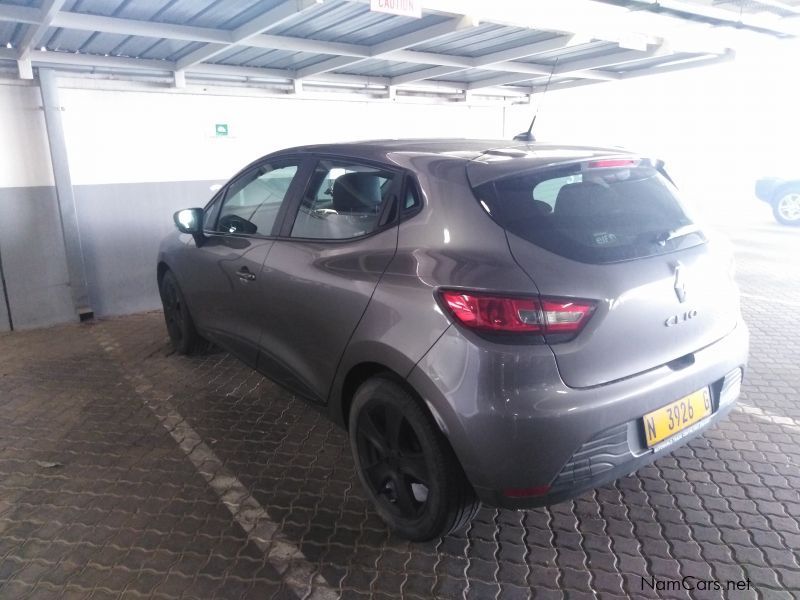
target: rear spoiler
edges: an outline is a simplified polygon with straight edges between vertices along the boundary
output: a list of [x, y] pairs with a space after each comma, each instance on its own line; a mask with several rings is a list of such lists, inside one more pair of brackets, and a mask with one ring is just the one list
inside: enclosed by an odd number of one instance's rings
[[626, 166], [649, 166], [655, 168], [674, 185], [674, 183], [664, 169], [664, 161], [630, 153], [597, 153], [575, 152], [573, 156], [569, 156], [569, 152], [561, 151], [548, 156], [546, 152], [523, 152], [515, 150], [490, 150], [469, 162], [466, 168], [468, 180], [473, 188], [508, 177], [523, 175], [530, 172], [563, 168], [574, 166], [576, 173], [589, 169], [610, 168], [618, 168]]

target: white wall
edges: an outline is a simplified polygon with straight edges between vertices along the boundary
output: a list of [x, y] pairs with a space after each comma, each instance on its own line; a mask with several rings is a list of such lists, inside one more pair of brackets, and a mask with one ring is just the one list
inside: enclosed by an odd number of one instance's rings
[[[365, 101], [310, 100], [291, 97], [223, 95], [220, 91], [210, 92], [144, 88], [125, 90], [104, 89], [85, 80], [75, 87], [75, 81], [60, 80], [60, 96], [73, 185], [224, 179], [255, 158], [272, 151], [295, 145], [387, 137], [499, 137], [503, 130], [503, 109], [499, 106], [467, 106], [463, 104], [422, 104], [418, 101]], [[38, 86], [0, 80], [0, 131], [4, 132], [0, 152], [0, 188], [54, 185]], [[216, 137], [214, 128], [217, 123], [229, 124], [229, 136]]]
[[[309, 100], [292, 97], [244, 97], [170, 92], [124, 91], [67, 88], [60, 91], [73, 182], [77, 185], [91, 184], [226, 179], [250, 161], [270, 152], [295, 145], [375, 138], [424, 136], [497, 137], [503, 132], [503, 107], [469, 107], [462, 104], [420, 104], [400, 101], [386, 102]], [[226, 123], [230, 129], [227, 137], [215, 136], [216, 123]]]
[[32, 85], [4, 85], [0, 83], [0, 130], [3, 140], [0, 144], [0, 188], [15, 187], [46, 186], [52, 185], [53, 179], [43, 115], [41, 98], [38, 86]]

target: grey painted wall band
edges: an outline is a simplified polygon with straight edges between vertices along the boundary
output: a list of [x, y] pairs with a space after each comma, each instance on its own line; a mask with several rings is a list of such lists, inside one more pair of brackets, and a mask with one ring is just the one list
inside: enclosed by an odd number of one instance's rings
[[[156, 282], [156, 260], [160, 240], [174, 228], [172, 213], [181, 208], [203, 206], [212, 195], [209, 187], [218, 180], [202, 181], [81, 185], [73, 186], [90, 302], [97, 316], [111, 316], [156, 309], [160, 306]], [[15, 329], [38, 327], [77, 320], [69, 288], [63, 240], [60, 229], [57, 201], [54, 187], [28, 187], [24, 188], [0, 188], [0, 239], [3, 243], [3, 261], [8, 297], [8, 309], [13, 318]], [[9, 329], [0, 317], [0, 331]]]

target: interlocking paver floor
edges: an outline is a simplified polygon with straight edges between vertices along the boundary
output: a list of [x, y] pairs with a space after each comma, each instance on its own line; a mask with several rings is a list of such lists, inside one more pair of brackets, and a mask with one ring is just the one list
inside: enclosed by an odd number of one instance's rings
[[[189, 358], [170, 353], [161, 316], [152, 313], [0, 336], [0, 597], [311, 598], [796, 598], [800, 597], [800, 274], [800, 232], [765, 222], [734, 231], [744, 312], [752, 332], [752, 357], [739, 407], [727, 421], [638, 474], [554, 507], [518, 512], [483, 509], [468, 530], [430, 544], [411, 544], [389, 535], [369, 505], [355, 477], [346, 437], [315, 411], [219, 350]], [[742, 581], [750, 580], [749, 591], [700, 590], [699, 580]], [[689, 576], [698, 590], [652, 590], [642, 580], [665, 583]]]

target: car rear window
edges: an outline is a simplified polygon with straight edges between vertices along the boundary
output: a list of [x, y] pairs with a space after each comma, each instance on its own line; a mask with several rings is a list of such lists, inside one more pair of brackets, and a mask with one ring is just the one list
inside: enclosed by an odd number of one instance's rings
[[[511, 233], [561, 256], [587, 263], [607, 263], [652, 256], [703, 243], [705, 239], [701, 231], [696, 227], [676, 189], [658, 169], [645, 161], [596, 161], [506, 176], [480, 185], [473, 190], [484, 209], [497, 222]], [[632, 163], [625, 166], [604, 166], [621, 163]]]

